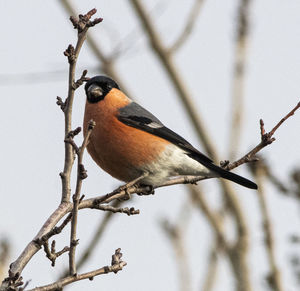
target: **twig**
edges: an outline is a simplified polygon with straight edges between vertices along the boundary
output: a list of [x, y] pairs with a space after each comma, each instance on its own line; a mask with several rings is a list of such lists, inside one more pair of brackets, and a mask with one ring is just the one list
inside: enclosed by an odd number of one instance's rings
[[140, 214], [140, 210], [137, 209], [137, 210], [133, 207], [130, 208], [126, 207], [125, 208], [119, 207], [118, 208], [108, 205], [99, 205], [94, 208], [105, 211], [109, 211], [113, 213], [124, 213], [128, 215], [128, 216], [133, 215]]
[[244, 156], [236, 161], [229, 164], [224, 169], [231, 170], [243, 164], [251, 161], [255, 158], [255, 154], [259, 152], [262, 149], [270, 144], [276, 140], [273, 136], [275, 132], [283, 123], [285, 121], [290, 117], [296, 112], [296, 110], [300, 108], [300, 101], [287, 115], [278, 122], [270, 132], [266, 133], [264, 127], [264, 123], [262, 119], [260, 119], [261, 142]]
[[50, 232], [65, 214], [71, 211], [72, 207], [72, 203], [61, 203], [58, 207], [51, 215], [46, 221], [38, 233], [33, 239], [25, 248], [18, 258], [10, 265], [8, 281], [14, 278], [18, 278], [24, 268], [33, 256], [41, 247], [41, 246], [35, 242], [45, 235]]
[[75, 193], [73, 196], [73, 207], [72, 214], [71, 229], [70, 240], [69, 263], [69, 269], [70, 275], [75, 275], [76, 273], [75, 253], [78, 242], [76, 238], [77, 218], [78, 211], [78, 207], [80, 202], [80, 196], [83, 178], [84, 179], [87, 177], [86, 172], [82, 163], [83, 157], [84, 152], [88, 143], [89, 138], [92, 131], [95, 126], [95, 122], [91, 120], [88, 124], [87, 134], [85, 136], [83, 142], [81, 146], [77, 152], [78, 159], [77, 170], [77, 180]]
[[[76, 265], [77, 265], [77, 270], [81, 268], [84, 263], [89, 259], [93, 252], [96, 246], [99, 242], [102, 237], [104, 232], [107, 227], [109, 222], [113, 216], [113, 212], [106, 212], [103, 218], [98, 225], [94, 234], [84, 251], [79, 258]], [[114, 200], [112, 204], [112, 207], [116, 207], [117, 208], [121, 203], [122, 202], [118, 200]], [[66, 271], [61, 272], [60, 278], [65, 278], [68, 274], [68, 270], [64, 270]]]
[[86, 77], [86, 75], [88, 71], [86, 70], [84, 70], [80, 78], [75, 82], [73, 88], [74, 86], [74, 90], [75, 90], [80, 87], [83, 83], [89, 80], [90, 79]]
[[44, 242], [48, 241], [51, 237], [60, 233], [64, 228], [71, 220], [72, 216], [72, 213], [69, 213], [69, 214], [65, 219], [60, 226], [57, 226], [53, 227], [53, 229], [44, 235], [42, 237], [35, 240], [35, 243], [40, 245], [40, 246], [44, 244]]
[[[77, 84], [75, 82], [75, 72], [77, 61], [79, 54], [81, 48], [85, 40], [88, 29], [90, 27], [101, 22], [102, 20], [101, 18], [97, 18], [92, 21], [89, 19], [96, 13], [97, 9], [93, 9], [84, 15], [79, 15], [79, 19], [75, 19], [74, 17], [69, 17], [74, 27], [78, 32], [78, 39], [75, 48], [70, 44], [67, 49], [64, 53], [68, 58], [69, 66], [69, 77], [68, 96], [64, 104], [65, 126], [65, 138], [71, 130], [72, 124], [72, 108], [75, 90], [78, 88], [78, 85], [85, 76], [86, 72], [84, 72], [81, 78]], [[69, 202], [71, 193], [70, 190], [70, 179], [71, 171], [74, 160], [74, 155], [72, 150], [72, 146], [68, 143], [65, 143], [65, 157], [64, 170], [60, 175], [62, 179], [62, 198], [61, 202]]]
[[186, 41], [191, 34], [194, 28], [197, 19], [201, 9], [203, 5], [204, 0], [195, 0], [193, 5], [187, 18], [185, 22], [185, 25], [182, 31], [177, 38], [172, 46], [167, 50], [169, 54], [173, 54], [177, 52], [182, 46]]
[[[65, 154], [64, 171], [60, 174], [62, 181], [62, 196], [61, 203], [51, 216], [46, 221], [37, 235], [26, 247], [17, 260], [10, 265], [9, 276], [3, 283], [0, 288], [0, 290], [6, 290], [7, 288], [14, 287], [20, 282], [20, 275], [23, 269], [32, 257], [42, 246], [37, 241], [51, 230], [65, 214], [69, 212], [72, 205], [69, 201], [70, 199], [70, 177], [74, 159], [74, 155], [72, 145], [66, 141], [65, 146]], [[78, 31], [78, 40], [75, 48], [70, 44], [64, 54], [68, 57], [69, 67], [69, 77], [68, 96], [64, 102], [60, 97], [57, 100], [59, 106], [63, 109], [65, 117], [65, 139], [70, 138], [71, 129], [72, 107], [75, 89], [84, 81], [86, 72], [84, 72], [76, 84], [74, 80], [76, 65], [79, 53], [86, 36], [86, 33], [89, 27], [93, 26], [102, 21], [102, 18], [97, 18], [92, 21], [89, 18], [96, 13], [96, 9], [93, 9], [84, 15], [80, 15], [78, 20], [73, 17], [71, 19], [74, 26]]]
[[96, 270], [89, 272], [81, 274], [77, 274], [76, 276], [69, 276], [59, 280], [51, 284], [43, 286], [28, 290], [29, 291], [49, 291], [62, 290], [63, 287], [69, 284], [77, 281], [86, 279], [93, 280], [94, 277], [100, 275], [107, 274], [112, 272], [116, 273], [122, 270], [125, 265], [126, 267], [127, 263], [121, 260], [122, 254], [120, 253], [120, 249], [117, 249], [112, 257], [112, 262], [110, 266], [106, 266]]
[[[114, 59], [107, 57], [100, 46], [101, 42], [100, 42], [94, 38], [91, 34], [87, 34], [86, 41], [89, 46], [91, 50], [99, 61], [102, 63], [101, 68], [104, 73], [109, 76], [116, 80], [123, 92], [132, 99], [132, 94], [131, 94], [119, 75], [115, 69], [114, 63]], [[69, 0], [62, 0], [58, 2], [61, 3], [62, 7], [67, 11], [68, 15], [76, 15], [78, 14], [75, 10]]]
[[60, 251], [56, 252], [55, 249], [55, 244], [56, 244], [55, 240], [53, 240], [51, 246], [51, 250], [50, 250], [48, 241], [44, 242], [43, 244], [44, 250], [48, 259], [51, 261], [51, 264], [54, 268], [55, 264], [56, 258], [60, 256], [64, 253], [70, 250], [70, 248], [66, 246]]

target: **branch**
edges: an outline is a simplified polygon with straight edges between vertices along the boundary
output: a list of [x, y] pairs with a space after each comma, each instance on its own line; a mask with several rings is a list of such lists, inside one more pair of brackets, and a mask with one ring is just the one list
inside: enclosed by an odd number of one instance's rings
[[[69, 66], [69, 75], [68, 96], [64, 103], [65, 127], [65, 138], [71, 130], [72, 126], [72, 108], [75, 90], [76, 90], [86, 74], [86, 72], [83, 73], [82, 76], [76, 84], [75, 79], [75, 73], [78, 56], [82, 46], [85, 40], [88, 29], [93, 26], [101, 22], [102, 20], [101, 18], [97, 18], [92, 21], [89, 19], [98, 11], [95, 9], [93, 9], [84, 15], [79, 15], [79, 19], [75, 19], [74, 17], [69, 17], [74, 27], [78, 32], [78, 39], [75, 48], [70, 44], [64, 54], [68, 58]], [[74, 155], [72, 150], [72, 146], [68, 143], [65, 143], [65, 154], [64, 171], [60, 174], [62, 181], [62, 196], [61, 203], [69, 202], [71, 193], [70, 190], [70, 180], [71, 170], [73, 165], [74, 159]], [[62, 104], [60, 99], [58, 102]]]
[[53, 229], [44, 235], [42, 237], [35, 240], [35, 243], [40, 245], [41, 246], [42, 246], [44, 242], [48, 241], [51, 237], [57, 234], [61, 233], [61, 232], [67, 224], [71, 221], [72, 215], [72, 213], [69, 213], [69, 214], [65, 219], [61, 225], [57, 227], [58, 226], [53, 227]]
[[296, 112], [296, 110], [300, 108], [300, 101], [289, 113], [278, 122], [270, 132], [266, 133], [264, 127], [264, 123], [262, 119], [260, 119], [261, 142], [244, 156], [236, 161], [229, 164], [224, 169], [231, 170], [245, 163], [251, 162], [251, 161], [255, 160], [255, 154], [256, 154], [265, 147], [269, 145], [275, 141], [275, 139], [273, 136], [277, 129], [290, 117]]
[[[80, 269], [85, 262], [89, 259], [93, 252], [100, 239], [101, 239], [105, 230], [108, 225], [109, 222], [113, 216], [113, 212], [109, 211], [110, 212], [106, 212], [103, 218], [98, 225], [94, 234], [87, 246], [86, 246], [84, 251], [81, 255], [77, 262], [77, 269]], [[122, 201], [116, 200], [112, 203], [112, 207], [118, 208], [117, 207], [122, 203], [120, 202]], [[70, 270], [65, 270], [61, 272], [60, 278], [64, 278], [64, 277], [68, 276], [68, 271]]]
[[[52, 229], [65, 214], [70, 211], [69, 207], [74, 206], [69, 202], [71, 193], [70, 186], [70, 177], [74, 159], [74, 153], [72, 145], [68, 142], [65, 142], [65, 154], [64, 171], [60, 174], [62, 181], [62, 196], [61, 203], [51, 216], [46, 221], [37, 235], [27, 246], [17, 260], [10, 265], [9, 273], [9, 277], [5, 279], [0, 288], [0, 290], [4, 290], [7, 288], [13, 288], [19, 283], [20, 275], [23, 269], [32, 257], [41, 247], [40, 243], [36, 242], [42, 237], [50, 232]], [[72, 17], [70, 19], [73, 24], [74, 28], [76, 28], [78, 32], [78, 39], [75, 48], [70, 44], [64, 54], [67, 56], [69, 64], [69, 73], [68, 96], [64, 102], [63, 102], [61, 98], [57, 98], [57, 103], [63, 110], [65, 117], [65, 140], [76, 134], [76, 132], [71, 131], [72, 107], [75, 91], [85, 80], [86, 71], [84, 71], [80, 79], [75, 83], [75, 73], [76, 65], [79, 53], [85, 39], [87, 31], [89, 28], [101, 22], [102, 18], [97, 18], [92, 21], [89, 19], [96, 13], [96, 9], [93, 9], [84, 15], [79, 15], [79, 20]]]
[[94, 208], [105, 211], [109, 211], [113, 213], [124, 213], [128, 215], [128, 216], [133, 215], [135, 215], [140, 213], [140, 210], [137, 209], [137, 210], [133, 207], [130, 208], [126, 207], [125, 208], [117, 207], [118, 208], [108, 205], [98, 205], [98, 206]]
[[75, 275], [76, 273], [75, 253], [78, 242], [76, 238], [77, 218], [78, 211], [78, 207], [80, 203], [80, 195], [82, 186], [82, 182], [87, 176], [86, 171], [83, 165], [83, 155], [89, 140], [91, 133], [95, 126], [95, 122], [91, 120], [88, 124], [87, 134], [85, 136], [81, 146], [77, 151], [78, 160], [77, 169], [77, 178], [75, 194], [73, 196], [73, 208], [72, 212], [71, 231], [70, 240], [69, 263], [69, 269], [70, 275]]
[[57, 252], [55, 251], [55, 247], [56, 243], [54, 239], [51, 244], [51, 248], [50, 250], [48, 241], [44, 242], [43, 244], [44, 250], [48, 259], [51, 261], [51, 264], [54, 268], [55, 264], [56, 258], [60, 256], [64, 253], [70, 250], [70, 248], [66, 246], [62, 250]]
[[[114, 63], [114, 59], [111, 58], [106, 56], [103, 50], [100, 46], [101, 42], [100, 42], [93, 37], [93, 35], [89, 34], [88, 34], [86, 38], [86, 41], [89, 46], [91, 50], [99, 61], [101, 62], [101, 70], [107, 75], [111, 77], [112, 77], [112, 79], [116, 80], [123, 92], [125, 92], [127, 96], [133, 99], [130, 94], [128, 89], [125, 85], [124, 83], [115, 69]], [[58, 1], [66, 11], [67, 11], [68, 15], [78, 15], [78, 14], [75, 10], [70, 2], [71, 1], [65, 0]]]
[[115, 251], [115, 253], [112, 257], [112, 262], [110, 266], [106, 266], [96, 270], [89, 272], [81, 274], [77, 274], [76, 276], [70, 276], [66, 277], [48, 285], [43, 286], [28, 290], [29, 291], [49, 291], [62, 290], [63, 287], [74, 282], [86, 279], [93, 280], [95, 276], [97, 276], [114, 272], [115, 274], [123, 269], [123, 267], [127, 265], [127, 263], [121, 260], [122, 254], [120, 251], [121, 250], [120, 248]]

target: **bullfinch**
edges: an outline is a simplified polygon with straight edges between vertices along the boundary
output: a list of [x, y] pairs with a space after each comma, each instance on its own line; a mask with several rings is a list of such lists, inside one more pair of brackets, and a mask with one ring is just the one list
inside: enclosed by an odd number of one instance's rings
[[249, 180], [215, 165], [212, 160], [200, 152], [182, 137], [166, 127], [152, 114], [141, 106], [127, 97], [120, 89], [117, 83], [109, 77], [103, 76], [95, 76], [86, 83], [85, 90], [87, 98], [84, 119], [84, 135], [86, 135], [89, 120], [94, 120], [96, 125], [91, 134], [87, 148], [89, 153], [93, 159], [101, 168], [112, 176], [122, 181], [128, 182], [135, 181], [142, 185], [157, 186], [175, 176], [186, 176], [221, 177], [252, 189], [257, 189], [257, 185]]

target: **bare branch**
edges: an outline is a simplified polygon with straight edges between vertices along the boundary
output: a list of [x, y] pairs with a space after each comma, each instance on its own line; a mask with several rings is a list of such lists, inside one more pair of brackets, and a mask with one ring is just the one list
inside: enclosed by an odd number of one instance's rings
[[[106, 212], [104, 216], [99, 223], [93, 236], [84, 251], [81, 255], [77, 262], [77, 269], [80, 269], [85, 262], [89, 259], [93, 252], [93, 251], [98, 243], [102, 237], [105, 230], [108, 225], [109, 222], [113, 216], [113, 212], [109, 211], [110, 212]], [[122, 201], [116, 200], [114, 202], [113, 200], [111, 207], [118, 208]], [[66, 271], [61, 272], [60, 278], [65, 278], [68, 274], [68, 270], [64, 270]]]
[[[62, 217], [69, 211], [69, 207], [74, 206], [69, 202], [70, 198], [70, 175], [74, 160], [73, 148], [71, 144], [65, 141], [65, 157], [64, 170], [60, 175], [62, 179], [62, 196], [61, 203], [51, 216], [46, 221], [37, 235], [27, 246], [17, 260], [10, 265], [9, 276], [2, 285], [0, 289], [11, 286], [15, 287], [20, 281], [20, 275], [23, 269], [32, 257], [41, 247], [41, 237], [49, 233]], [[75, 89], [83, 83], [86, 73], [85, 71], [76, 84], [74, 80], [75, 74], [76, 64], [80, 50], [85, 39], [88, 28], [102, 21], [101, 19], [97, 18], [93, 21], [90, 20], [91, 16], [96, 13], [96, 8], [83, 15], [79, 15], [79, 19], [72, 18], [71, 21], [78, 31], [78, 40], [75, 48], [70, 44], [64, 54], [68, 57], [69, 67], [69, 73], [68, 96], [64, 102], [58, 96], [57, 101], [58, 105], [63, 109], [65, 117], [65, 139], [73, 137], [78, 134], [79, 130], [71, 131], [72, 107]], [[82, 167], [79, 167], [82, 171]], [[86, 145], [84, 145], [83, 150]]]
[[88, 81], [90, 79], [86, 77], [86, 75], [88, 71], [86, 70], [84, 70], [81, 76], [74, 84], [74, 90], [75, 90], [80, 87], [83, 83]]
[[77, 281], [86, 279], [93, 280], [93, 278], [100, 275], [107, 274], [112, 272], [116, 273], [122, 270], [125, 265], [126, 267], [127, 263], [121, 260], [122, 254], [120, 253], [120, 249], [117, 249], [112, 257], [112, 262], [110, 266], [106, 266], [96, 270], [89, 272], [81, 274], [77, 274], [76, 276], [70, 276], [66, 277], [48, 285], [43, 286], [28, 290], [29, 291], [49, 291], [62, 290], [63, 287], [67, 285]]
[[56, 227], [58, 226], [53, 227], [53, 229], [44, 235], [42, 237], [35, 240], [35, 243], [40, 245], [40, 246], [44, 244], [44, 242], [48, 241], [51, 237], [60, 233], [64, 228], [71, 220], [72, 216], [72, 213], [69, 213], [69, 214], [65, 219], [60, 226]]
[[70, 275], [75, 275], [76, 273], [75, 253], [77, 244], [78, 244], [78, 239], [76, 239], [77, 217], [78, 212], [78, 208], [80, 201], [80, 196], [83, 178], [84, 179], [87, 177], [86, 172], [82, 163], [83, 161], [83, 155], [87, 145], [91, 133], [95, 126], [95, 122], [91, 120], [88, 124], [87, 134], [85, 136], [83, 142], [81, 146], [77, 152], [78, 159], [77, 170], [77, 180], [75, 193], [73, 196], [73, 208], [72, 213], [71, 230], [70, 239], [69, 262], [69, 269]]
[[[89, 46], [91, 50], [99, 61], [102, 63], [101, 68], [104, 73], [111, 77], [118, 82], [119, 85], [123, 92], [125, 92], [128, 97], [132, 96], [126, 86], [115, 69], [114, 63], [114, 59], [111, 58], [106, 56], [103, 50], [100, 46], [101, 42], [100, 42], [90, 34], [88, 34], [86, 38], [86, 41]], [[68, 15], [76, 15], [78, 14], [75, 10], [70, 2], [71, 1], [65, 0], [58, 1], [66, 11], [67, 11]], [[130, 98], [133, 99], [132, 97]]]
[[255, 154], [268, 145], [272, 143], [275, 139], [273, 136], [275, 132], [283, 123], [285, 121], [295, 113], [297, 109], [299, 109], [300, 105], [300, 101], [285, 117], [280, 120], [270, 132], [266, 133], [265, 132], [263, 120], [261, 118], [260, 122], [261, 142], [244, 156], [236, 161], [229, 164], [224, 169], [231, 170], [245, 163], [252, 162], [254, 158], [255, 160]]
[[[96, 13], [97, 9], [93, 9], [84, 15], [79, 15], [79, 20], [72, 17], [70, 19], [73, 24], [74, 28], [78, 30], [78, 39], [75, 48], [70, 44], [67, 49], [64, 53], [68, 58], [69, 64], [69, 76], [68, 97], [64, 103], [65, 127], [65, 136], [67, 136], [71, 130], [72, 126], [72, 108], [75, 90], [76, 90], [75, 79], [75, 73], [77, 60], [82, 46], [86, 38], [86, 34], [88, 30], [88, 28], [102, 21], [102, 18], [96, 18], [93, 22], [89, 19]], [[74, 155], [72, 150], [72, 146], [68, 143], [65, 143], [65, 156], [64, 169], [60, 176], [61, 176], [62, 180], [62, 197], [61, 202], [69, 202], [71, 193], [70, 190], [70, 179], [71, 171], [74, 160]], [[85, 71], [82, 78], [84, 78], [86, 73]]]
[[128, 215], [128, 216], [133, 215], [140, 214], [140, 210], [137, 209], [137, 210], [133, 207], [128, 208], [128, 207], [123, 208], [119, 207], [118, 208], [108, 205], [99, 205], [94, 208], [105, 211], [109, 211], [113, 213], [124, 213]]
[[51, 261], [51, 264], [54, 268], [55, 264], [56, 258], [60, 256], [64, 253], [70, 250], [70, 248], [66, 246], [60, 251], [56, 252], [55, 249], [55, 244], [56, 244], [55, 240], [53, 240], [51, 246], [51, 250], [50, 250], [48, 241], [45, 241], [43, 244], [44, 250], [48, 259]]
[[296, 112], [296, 110], [300, 108], [300, 102], [298, 102], [298, 103], [286, 116], [282, 118], [274, 128], [270, 131], [268, 135], [271, 137], [275, 132], [282, 124], [283, 123]]

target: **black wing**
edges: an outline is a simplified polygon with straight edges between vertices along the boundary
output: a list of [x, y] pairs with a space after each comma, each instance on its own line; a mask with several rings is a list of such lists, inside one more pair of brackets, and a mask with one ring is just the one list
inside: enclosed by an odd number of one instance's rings
[[212, 163], [213, 161], [209, 158], [196, 149], [187, 141], [179, 135], [163, 125], [159, 119], [158, 119], [152, 114], [141, 106], [134, 102], [120, 109], [119, 112], [118, 119], [125, 124], [147, 132], [165, 139], [179, 147], [185, 150], [192, 155], [192, 154], [197, 155], [197, 161], [205, 163]]

